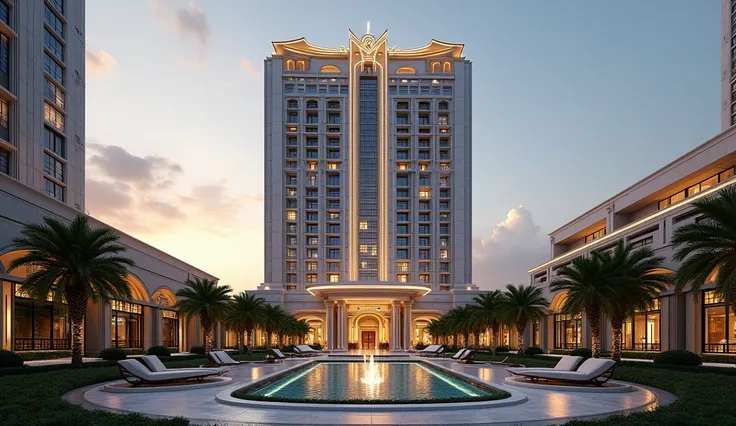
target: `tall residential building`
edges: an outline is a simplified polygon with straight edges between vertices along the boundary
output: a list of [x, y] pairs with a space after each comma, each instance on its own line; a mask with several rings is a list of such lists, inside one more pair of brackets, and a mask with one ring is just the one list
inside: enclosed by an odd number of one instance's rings
[[[377, 342], [390, 342], [395, 350], [419, 340], [411, 323], [411, 309], [429, 319], [452, 307], [457, 293], [472, 292], [471, 267], [472, 79], [471, 64], [463, 55], [463, 45], [432, 40], [426, 47], [411, 49], [389, 48], [387, 31], [378, 37], [366, 32], [361, 38], [349, 31], [348, 47], [322, 48], [301, 39], [273, 43], [274, 52], [265, 62], [265, 268], [264, 296], [298, 314], [310, 315], [325, 301], [332, 310], [332, 302], [339, 305], [334, 322], [330, 313], [312, 316], [327, 329], [329, 346], [333, 349], [345, 349], [348, 341], [373, 348]], [[387, 313], [376, 320], [407, 315], [407, 323], [385, 335], [361, 336], [351, 319], [359, 309]], [[371, 301], [362, 307], [352, 300]]]
[[722, 72], [722, 131], [736, 124], [736, 0], [722, 0], [722, 50], [721, 54]]
[[85, 69], [85, 9], [83, 0], [52, 0], [32, 2], [8, 2], [0, 0], [0, 173], [10, 176], [22, 183], [80, 211], [84, 211]]
[[[66, 357], [71, 347], [70, 321], [67, 312], [49, 301], [43, 302], [32, 299], [21, 287], [32, 268], [9, 269], [10, 263], [24, 253], [13, 248], [13, 239], [19, 236], [24, 224], [41, 222], [45, 216], [67, 221], [84, 212], [85, 194], [85, 2], [81, 0], [53, 0], [15, 1], [0, 0], [0, 349], [18, 351], [47, 351], [46, 357]], [[188, 278], [216, 278], [118, 230], [125, 254], [136, 263], [127, 277], [132, 293], [132, 298], [104, 303], [89, 302], [84, 326], [84, 352], [92, 357], [102, 349], [112, 346], [143, 350], [155, 345], [165, 345], [175, 350], [185, 350], [202, 343], [199, 322], [180, 321], [179, 314], [173, 306], [176, 302], [175, 293]], [[91, 227], [107, 226], [90, 216]]]

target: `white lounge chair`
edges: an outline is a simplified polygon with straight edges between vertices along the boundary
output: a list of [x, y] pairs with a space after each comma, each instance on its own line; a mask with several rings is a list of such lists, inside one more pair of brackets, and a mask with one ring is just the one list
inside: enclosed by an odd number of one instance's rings
[[137, 386], [143, 384], [164, 384], [194, 380], [200, 381], [207, 377], [219, 375], [225, 372], [218, 369], [201, 368], [195, 369], [166, 369], [166, 371], [152, 371], [140, 362], [134, 359], [119, 360], [118, 363], [122, 378], [132, 385]]
[[443, 347], [440, 345], [432, 344], [434, 345], [430, 345], [423, 349], [416, 352], [418, 355], [423, 356], [436, 356], [439, 352], [439, 350]]
[[270, 348], [267, 352], [266, 362], [269, 363], [278, 362], [282, 362], [287, 357], [277, 348]]
[[294, 348], [298, 355], [303, 356], [316, 356], [321, 354], [322, 352], [314, 349], [307, 345], [301, 344], [303, 345], [296, 345]]
[[529, 370], [547, 370], [570, 371], [575, 371], [578, 366], [580, 365], [583, 360], [583, 358], [579, 356], [574, 356], [564, 355], [553, 368], [533, 367], [523, 367], [507, 368], [507, 370], [513, 374], [521, 373], [521, 372]]
[[223, 351], [212, 351], [207, 354], [209, 360], [211, 365], [216, 366], [233, 366], [247, 364], [250, 362], [248, 361], [238, 361], [233, 359], [227, 352]]
[[460, 359], [463, 355], [466, 352], [470, 350], [466, 348], [462, 348], [464, 349], [461, 349], [451, 357], [454, 360]]
[[616, 364], [614, 360], [590, 358], [582, 363], [576, 371], [567, 371], [551, 369], [530, 369], [519, 372], [511, 372], [513, 374], [528, 378], [534, 381], [542, 380], [559, 382], [573, 384], [593, 384], [600, 386], [609, 380], [612, 375]]
[[170, 369], [165, 366], [157, 356], [153, 355], [146, 355], [141, 357], [142, 361], [149, 370], [153, 372], [189, 371], [200, 372], [215, 372], [219, 374], [222, 374], [230, 370], [226, 368], [206, 368], [202, 367], [196, 368], [182, 368]]

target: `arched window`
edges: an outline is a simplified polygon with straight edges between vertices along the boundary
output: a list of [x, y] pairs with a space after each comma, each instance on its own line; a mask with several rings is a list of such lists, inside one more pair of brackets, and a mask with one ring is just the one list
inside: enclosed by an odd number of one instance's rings
[[308, 100], [306, 103], [307, 110], [308, 109], [314, 109], [318, 108], [318, 104], [317, 100]]
[[340, 68], [334, 65], [325, 65], [320, 68], [320, 72], [323, 73], [339, 73], [341, 72]]
[[440, 71], [440, 63], [436, 61], [431, 63], [430, 68], [432, 73], [439, 73]]
[[286, 62], [286, 70], [289, 71], [293, 71], [294, 69], [294, 60], [290, 59], [287, 59]]
[[416, 74], [416, 72], [415, 68], [408, 66], [403, 66], [399, 68], [396, 71], [397, 74]]
[[298, 62], [297, 60], [296, 67], [297, 71], [305, 71], [306, 69], [306, 62], [303, 60], [299, 60]]
[[449, 61], [445, 61], [443, 65], [443, 73], [451, 73], [452, 71], [452, 66], [450, 62]]

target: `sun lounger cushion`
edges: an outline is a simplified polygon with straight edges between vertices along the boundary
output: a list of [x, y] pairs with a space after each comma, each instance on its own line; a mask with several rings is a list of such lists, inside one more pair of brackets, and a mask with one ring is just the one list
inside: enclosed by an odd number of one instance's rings
[[579, 381], [583, 382], [588, 381], [600, 376], [616, 364], [611, 359], [598, 359], [590, 358], [583, 363], [576, 371], [566, 371], [550, 369], [529, 369], [521, 372], [524, 376], [548, 379], [557, 380]]
[[166, 371], [156, 372], [151, 371], [138, 361], [133, 359], [119, 361], [117, 362], [126, 370], [135, 376], [150, 382], [175, 380], [180, 379], [194, 378], [218, 374], [218, 369], [170, 369]]
[[237, 364], [240, 362], [235, 360], [227, 353], [228, 352], [223, 351], [215, 351], [216, 355], [223, 364]]
[[440, 348], [440, 345], [430, 345], [425, 348], [419, 351], [419, 352], [424, 353], [436, 353], [439, 348]]
[[452, 359], [462, 359], [467, 351], [469, 350], [465, 348], [461, 349], [457, 352], [457, 353], [452, 356]]
[[514, 373], [520, 373], [529, 370], [550, 370], [569, 371], [573, 371], [581, 362], [583, 358], [579, 356], [572, 356], [566, 355], [561, 357], [560, 361], [552, 368], [534, 367], [507, 368], [507, 371]]

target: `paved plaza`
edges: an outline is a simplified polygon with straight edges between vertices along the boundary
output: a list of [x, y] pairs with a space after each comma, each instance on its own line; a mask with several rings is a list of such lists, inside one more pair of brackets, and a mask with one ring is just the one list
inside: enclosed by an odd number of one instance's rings
[[[182, 416], [202, 424], [210, 423], [239, 425], [248, 424], [298, 424], [302, 425], [367, 424], [453, 424], [532, 425], [557, 424], [573, 418], [595, 418], [618, 413], [653, 409], [676, 399], [669, 393], [636, 385], [628, 392], [601, 392], [591, 388], [575, 392], [512, 385], [506, 379], [509, 375], [502, 366], [487, 364], [460, 364], [448, 359], [433, 359], [427, 361], [510, 392], [515, 404], [474, 409], [483, 403], [463, 403], [463, 409], [440, 409], [432, 404], [408, 406], [397, 411], [387, 412], [385, 406], [367, 410], [348, 405], [318, 409], [286, 409], [284, 404], [272, 403], [273, 407], [247, 407], [225, 403], [230, 393], [257, 380], [309, 362], [315, 359], [293, 359], [279, 364], [254, 363], [231, 368], [227, 375], [233, 379], [220, 386], [186, 390], [179, 389], [163, 392], [112, 393], [103, 389], [107, 384], [99, 384], [70, 392], [64, 398], [89, 409], [102, 409], [121, 412], [136, 412], [155, 417], [164, 416]], [[341, 358], [329, 357], [329, 361]]]

